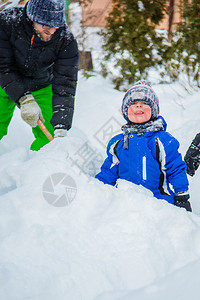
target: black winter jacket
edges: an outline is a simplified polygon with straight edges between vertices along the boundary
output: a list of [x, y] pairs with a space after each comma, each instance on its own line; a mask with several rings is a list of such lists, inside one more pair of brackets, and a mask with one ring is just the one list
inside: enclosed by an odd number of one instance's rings
[[53, 115], [51, 122], [54, 128], [63, 128], [68, 130], [71, 126], [74, 108], [74, 99], [76, 88], [78, 65], [78, 49], [76, 41], [67, 25], [57, 29], [51, 40], [47, 42], [42, 41], [36, 34], [32, 25], [32, 21], [27, 18], [26, 7], [17, 7], [6, 9], [0, 13], [0, 85], [11, 99], [19, 106], [19, 98], [26, 94], [35, 91], [52, 84], [53, 97], [52, 101]]

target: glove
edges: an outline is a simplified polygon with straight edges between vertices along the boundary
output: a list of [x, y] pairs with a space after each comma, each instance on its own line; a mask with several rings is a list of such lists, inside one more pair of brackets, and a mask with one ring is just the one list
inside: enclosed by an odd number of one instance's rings
[[33, 94], [27, 94], [19, 99], [20, 106], [21, 112], [21, 118], [28, 124], [32, 127], [36, 127], [39, 119], [43, 122], [44, 122], [44, 118], [43, 118], [41, 110], [39, 106], [32, 95]]
[[190, 194], [189, 196], [188, 191], [184, 192], [175, 193], [174, 198], [174, 205], [176, 205], [176, 206], [185, 208], [186, 210], [192, 212], [192, 210], [190, 202], [187, 200], [190, 198]]
[[61, 137], [65, 137], [67, 134], [67, 130], [65, 129], [56, 129], [54, 132], [54, 138]]
[[190, 146], [187, 151], [185, 156], [184, 159], [187, 165], [187, 173], [191, 176], [193, 176], [198, 168], [200, 163], [200, 134], [197, 134], [195, 138], [192, 142]]

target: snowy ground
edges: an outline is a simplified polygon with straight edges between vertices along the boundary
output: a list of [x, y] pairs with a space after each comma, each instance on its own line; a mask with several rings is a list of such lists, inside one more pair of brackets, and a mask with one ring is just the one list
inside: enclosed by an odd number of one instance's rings
[[[200, 269], [200, 209], [198, 188], [200, 177], [200, 171], [190, 181], [190, 189], [193, 214], [152, 197], [151, 193], [137, 186], [121, 181], [118, 189], [104, 185], [93, 178], [105, 155], [105, 145], [112, 134], [118, 131], [123, 121], [119, 111], [123, 94], [113, 89], [111, 84], [97, 75], [85, 80], [80, 74], [79, 78], [73, 127], [66, 138], [54, 140], [38, 152], [31, 152], [28, 147], [32, 140], [31, 129], [20, 119], [19, 110], [16, 110], [8, 134], [0, 143], [0, 265], [0, 299], [36, 299], [40, 300], [49, 299], [91, 300], [132, 299], [183, 299], [199, 299], [200, 291], [199, 283]], [[159, 85], [153, 86], [160, 98], [161, 113], [167, 120], [170, 132], [179, 139], [181, 144], [180, 151], [184, 154], [192, 138], [198, 130], [200, 105], [198, 92], [189, 95], [177, 84], [173, 86]], [[58, 174], [74, 179], [75, 195], [67, 197], [71, 202], [68, 206], [65, 200], [57, 201], [67, 192], [61, 184], [56, 185], [51, 189], [49, 179]], [[49, 191], [50, 195], [59, 195], [51, 201], [51, 196], [46, 196], [45, 191]]]
[[[118, 189], [104, 185], [93, 178], [105, 157], [105, 146], [112, 135], [120, 131], [120, 127], [124, 122], [120, 112], [121, 101], [124, 93], [114, 90], [110, 82], [95, 74], [87, 80], [80, 73], [79, 77], [73, 126], [66, 138], [54, 140], [37, 152], [30, 152], [29, 146], [33, 139], [30, 127], [21, 120], [19, 110], [16, 109], [8, 134], [0, 143], [0, 300], [23, 300], [27, 299], [40, 300], [133, 300], [177, 300], [198, 300], [200, 296], [199, 278], [200, 274], [200, 208], [199, 193], [200, 169], [190, 181], [190, 190], [193, 213], [189, 213], [184, 210], [152, 197], [151, 192], [121, 180]], [[169, 85], [152, 85], [159, 97], [161, 113], [168, 123], [168, 131], [180, 141], [180, 152], [184, 155], [186, 150], [194, 136], [199, 131], [200, 111], [199, 91], [189, 89], [188, 93], [180, 83]]]

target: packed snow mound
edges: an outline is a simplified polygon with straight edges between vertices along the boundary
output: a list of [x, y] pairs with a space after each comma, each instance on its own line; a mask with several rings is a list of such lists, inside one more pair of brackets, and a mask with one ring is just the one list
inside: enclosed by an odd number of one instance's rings
[[[199, 276], [200, 247], [199, 188], [200, 174], [199, 169], [193, 178], [189, 177], [191, 201], [193, 214], [155, 198], [150, 191], [119, 179], [118, 188], [102, 184], [94, 178], [105, 156], [106, 145], [109, 139], [120, 131], [120, 126], [125, 124], [120, 112], [121, 102], [124, 94], [113, 89], [110, 83], [98, 75], [86, 79], [79, 77], [73, 125], [66, 138], [54, 140], [37, 152], [30, 151], [29, 147], [33, 139], [31, 128], [20, 119], [20, 112], [17, 108], [10, 126], [8, 135], [1, 140], [0, 145], [0, 275], [0, 298], [20, 300], [30, 298], [37, 300], [65, 299], [76, 300], [101, 300], [132, 299], [139, 300], [154, 299], [170, 300], [169, 295], [177, 295], [183, 300], [188, 300], [188, 295], [192, 289], [195, 290], [193, 299], [200, 294], [200, 288], [196, 281]], [[168, 124], [169, 130], [180, 142], [180, 150], [183, 155], [197, 131], [199, 120], [199, 94], [194, 92], [189, 96], [179, 84], [170, 86], [166, 85], [157, 85], [153, 87], [159, 96], [161, 112]], [[194, 274], [188, 284], [188, 274]], [[178, 284], [174, 284], [178, 279]]]
[[[154, 198], [149, 190], [122, 180], [118, 180], [118, 188], [106, 185], [72, 167], [70, 160], [75, 149], [83, 143], [84, 137], [79, 130], [74, 130], [66, 138], [55, 140], [44, 147], [38, 152], [31, 152], [24, 148], [19, 148], [1, 156], [1, 178], [5, 178], [1, 185], [1, 190], [10, 185], [9, 190], [0, 197], [1, 255], [0, 259], [1, 263], [0, 276], [1, 280], [0, 295], [1, 299], [63, 299], [85, 299], [101, 299], [100, 295], [106, 291], [129, 291], [139, 289], [200, 258], [200, 218], [194, 214]], [[44, 185], [47, 179], [57, 173], [65, 174], [73, 178], [76, 186], [76, 194], [71, 203], [58, 207], [46, 201], [44, 194]], [[52, 193], [58, 192], [53, 188]]]
[[94, 299], [96, 300], [138, 300], [154, 300], [167, 299], [165, 300], [171, 299], [175, 300], [176, 299], [182, 299], [186, 300], [190, 299], [197, 300], [199, 299], [199, 277], [198, 277], [200, 266], [200, 259], [183, 267], [174, 272], [173, 271], [173, 276], [171, 273], [165, 277], [151, 284], [146, 286], [146, 287], [135, 290], [129, 291], [128, 292], [123, 290], [112, 292], [104, 292]]

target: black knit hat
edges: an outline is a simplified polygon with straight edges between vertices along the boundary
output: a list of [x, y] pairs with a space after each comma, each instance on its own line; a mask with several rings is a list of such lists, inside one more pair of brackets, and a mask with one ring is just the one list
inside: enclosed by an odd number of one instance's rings
[[43, 25], [54, 28], [63, 26], [66, 23], [65, 18], [65, 1], [63, 0], [29, 0], [27, 6], [27, 14], [28, 18], [37, 23]]

